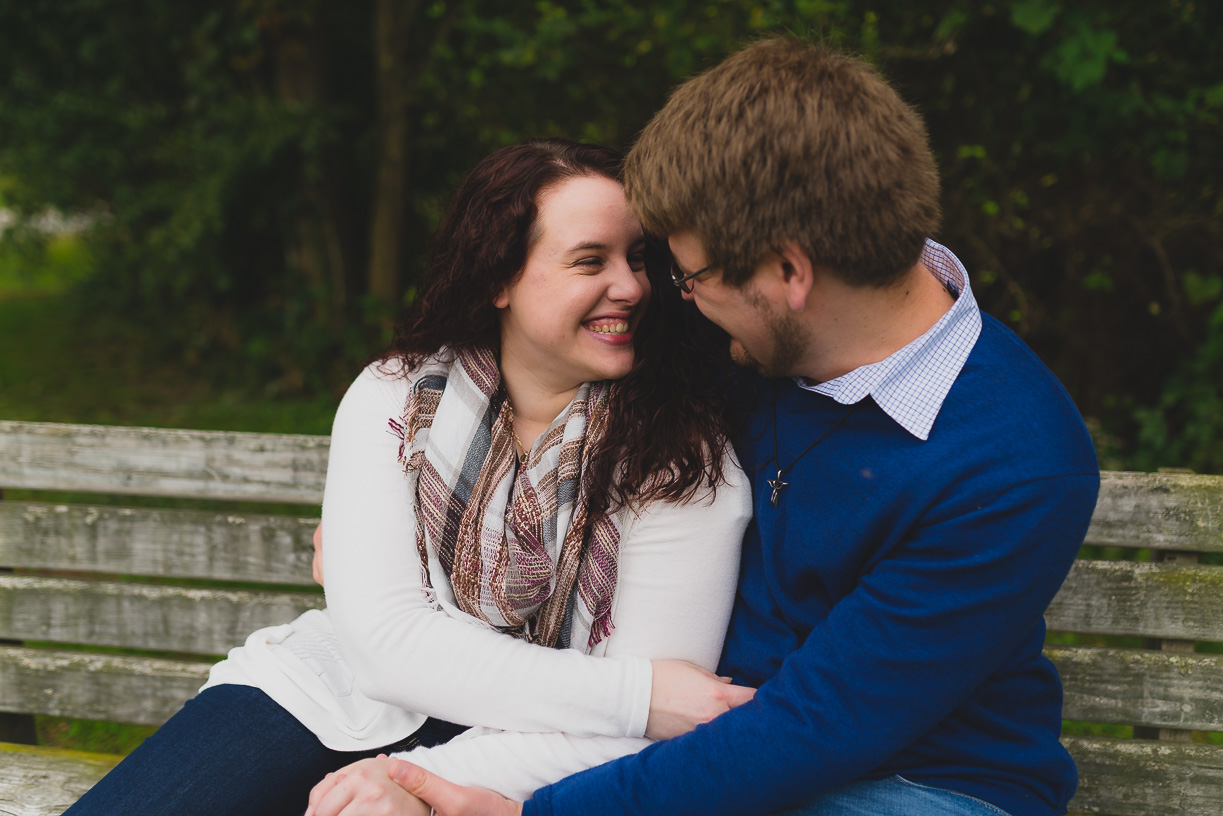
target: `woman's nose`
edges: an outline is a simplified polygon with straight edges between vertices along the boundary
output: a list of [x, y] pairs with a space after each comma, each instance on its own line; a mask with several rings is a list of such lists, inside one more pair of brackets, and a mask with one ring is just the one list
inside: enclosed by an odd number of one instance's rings
[[635, 304], [643, 299], [648, 292], [649, 283], [644, 271], [635, 272], [626, 259], [615, 264], [614, 278], [609, 287], [609, 298], [615, 301], [631, 304]]

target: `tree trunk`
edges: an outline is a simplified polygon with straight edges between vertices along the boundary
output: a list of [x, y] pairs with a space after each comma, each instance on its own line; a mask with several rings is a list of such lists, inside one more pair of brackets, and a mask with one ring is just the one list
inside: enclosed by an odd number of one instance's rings
[[[325, 327], [337, 338], [343, 327], [346, 310], [352, 252], [343, 239], [345, 232], [346, 208], [340, 198], [333, 168], [325, 167], [321, 178], [316, 181], [304, 180], [299, 193], [302, 200], [290, 232], [286, 237], [286, 261], [304, 280], [314, 298], [314, 319], [320, 328]], [[299, 105], [319, 104], [325, 101], [325, 49], [322, 34], [313, 20], [297, 19], [283, 25], [277, 36], [275, 53], [277, 95], [283, 102]]]
[[[419, 73], [411, 63], [410, 36], [420, 9], [420, 0], [375, 0], [374, 28], [376, 89], [378, 104], [378, 150], [372, 212], [368, 282], [369, 293], [389, 307], [386, 320], [391, 321], [400, 296], [400, 281], [408, 168], [409, 107]], [[420, 54], [417, 59], [423, 62], [428, 58]]]

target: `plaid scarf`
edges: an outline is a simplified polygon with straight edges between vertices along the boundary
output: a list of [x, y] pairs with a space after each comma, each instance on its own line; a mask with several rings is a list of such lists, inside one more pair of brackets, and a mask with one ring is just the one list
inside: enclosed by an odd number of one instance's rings
[[[496, 356], [489, 348], [440, 351], [418, 368], [401, 424], [392, 422], [392, 428], [404, 438], [399, 461], [415, 480], [416, 539], [426, 590], [435, 604], [439, 595], [469, 615], [511, 635], [550, 647], [591, 649], [612, 631], [611, 605], [617, 579], [619, 526], [611, 514], [590, 514], [582, 463], [587, 452], [604, 433], [608, 419], [609, 383], [584, 383], [563, 414], [555, 420], [520, 466]], [[431, 579], [441, 568], [440, 586]]]

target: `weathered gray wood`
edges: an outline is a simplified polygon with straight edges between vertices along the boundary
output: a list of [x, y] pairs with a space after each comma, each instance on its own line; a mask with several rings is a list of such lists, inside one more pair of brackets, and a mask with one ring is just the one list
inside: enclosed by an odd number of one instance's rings
[[160, 725], [192, 697], [207, 678], [209, 664], [168, 659], [97, 654], [4, 646], [0, 651], [0, 710], [148, 725]]
[[0, 743], [0, 764], [3, 768], [0, 778], [0, 813], [4, 816], [56, 816], [73, 803], [117, 763], [121, 757], [97, 754], [91, 754]]
[[264, 626], [288, 622], [306, 609], [324, 606], [323, 595], [303, 592], [261, 592], [173, 587], [131, 583], [71, 580], [8, 575], [0, 575], [0, 638], [219, 655], [242, 643], [251, 631]]
[[0, 421], [0, 487], [88, 491], [93, 492], [318, 504], [321, 500], [329, 443], [328, 437], [314, 436], [195, 431]]
[[1068, 578], [1046, 613], [1046, 621], [1051, 630], [1087, 633], [1223, 641], [1223, 567], [1194, 566], [1140, 562], [1100, 561], [1079, 559], [1073, 567]]
[[1100, 496], [1087, 537], [1088, 544], [1210, 552], [1223, 551], [1223, 476], [1105, 472], [1101, 476]]
[[1098, 738], [1064, 737], [1062, 741], [1074, 757], [1080, 773], [1080, 789], [1070, 805], [1070, 813], [1105, 814], [1109, 816], [1154, 816], [1158, 814], [1176, 814], [1180, 816], [1219, 816], [1223, 811], [1223, 746]]
[[[1149, 639], [1143, 644], [1148, 648], [1158, 648], [1161, 652], [1184, 655], [1196, 653], [1196, 644], [1193, 640], [1163, 638], [1165, 639]], [[1151, 738], [1176, 742], [1193, 742], [1193, 731], [1182, 728], [1155, 728], [1153, 734], [1148, 734], [1145, 727], [1135, 728], [1134, 736], [1138, 738]], [[1153, 561], [1184, 566], [1200, 564], [1200, 554], [1196, 552], [1189, 552], [1178, 550], [1160, 550], [1154, 552]]]
[[312, 534], [318, 520], [278, 516], [13, 502], [0, 502], [0, 566], [305, 585], [311, 584]]
[[1050, 646], [1044, 651], [1057, 666], [1065, 688], [1063, 717], [1073, 720], [1223, 732], [1223, 656], [1172, 653], [1159, 651]]

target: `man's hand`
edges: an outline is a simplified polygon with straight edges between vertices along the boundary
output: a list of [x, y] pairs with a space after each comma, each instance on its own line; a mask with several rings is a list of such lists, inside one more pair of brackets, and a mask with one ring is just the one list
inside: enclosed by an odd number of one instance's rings
[[389, 777], [415, 797], [432, 807], [436, 816], [521, 816], [522, 804], [505, 798], [494, 792], [480, 788], [460, 786], [449, 782], [417, 766], [403, 760], [390, 760]]
[[730, 709], [747, 702], [754, 697], [755, 689], [730, 684], [730, 678], [722, 678], [694, 664], [680, 660], [653, 660], [652, 665], [652, 684], [650, 708], [645, 735], [654, 740], [667, 739], [684, 734]]
[[391, 779], [389, 773], [392, 762], [385, 754], [376, 758], [361, 760], [326, 776], [311, 792], [306, 816], [430, 816], [429, 806]]
[[320, 521], [313, 534], [313, 539], [314, 553], [312, 563], [312, 572], [313, 580], [322, 587], [324, 585], [323, 576], [322, 551], [322, 526]]

